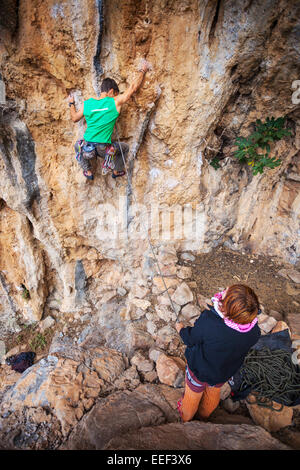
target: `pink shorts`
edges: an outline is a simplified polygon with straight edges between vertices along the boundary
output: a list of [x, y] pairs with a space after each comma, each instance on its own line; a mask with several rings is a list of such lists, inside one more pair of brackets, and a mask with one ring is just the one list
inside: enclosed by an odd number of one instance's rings
[[212, 387], [221, 388], [225, 382], [216, 384], [214, 385], [209, 385], [208, 383], [199, 381], [188, 367], [187, 365], [186, 367], [186, 375], [185, 380], [186, 384], [192, 391], [197, 393], [201, 393], [208, 387]]

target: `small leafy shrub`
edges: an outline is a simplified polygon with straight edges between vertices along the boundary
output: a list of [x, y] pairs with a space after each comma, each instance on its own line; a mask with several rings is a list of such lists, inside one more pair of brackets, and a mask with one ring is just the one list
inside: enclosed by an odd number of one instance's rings
[[28, 300], [30, 299], [30, 295], [29, 291], [24, 284], [21, 284], [22, 294], [23, 299]]
[[210, 162], [210, 165], [213, 166], [213, 167], [216, 171], [219, 167], [220, 169], [219, 159], [218, 157], [214, 157]]
[[254, 132], [246, 138], [242, 137], [238, 137], [235, 142], [238, 148], [234, 155], [241, 163], [246, 163], [252, 167], [253, 174], [263, 173], [265, 167], [274, 168], [280, 165], [281, 160], [274, 157], [270, 158], [269, 156], [271, 148], [270, 143], [278, 141], [284, 136], [291, 135], [290, 131], [283, 128], [285, 119], [285, 117], [281, 117], [276, 119], [273, 117], [267, 117], [264, 123], [259, 119], [256, 120]]
[[30, 295], [28, 290], [26, 289], [24, 289], [22, 293], [22, 295], [23, 299], [28, 300], [30, 299]]
[[46, 338], [40, 333], [37, 333], [29, 343], [30, 347], [33, 351], [37, 351], [39, 349], [44, 349], [47, 344]]

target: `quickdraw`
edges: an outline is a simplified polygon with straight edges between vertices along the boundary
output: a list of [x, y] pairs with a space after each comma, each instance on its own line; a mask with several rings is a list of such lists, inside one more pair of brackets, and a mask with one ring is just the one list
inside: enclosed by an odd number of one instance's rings
[[115, 158], [116, 152], [116, 148], [113, 146], [115, 145], [111, 145], [106, 147], [105, 157], [104, 161], [102, 165], [102, 175], [106, 175], [109, 171], [109, 170], [113, 170], [115, 167], [114, 156]]

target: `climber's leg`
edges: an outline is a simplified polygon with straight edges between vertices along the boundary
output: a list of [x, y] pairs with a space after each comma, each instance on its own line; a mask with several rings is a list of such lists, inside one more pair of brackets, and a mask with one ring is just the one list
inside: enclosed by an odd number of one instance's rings
[[78, 163], [82, 169], [85, 176], [91, 176], [92, 174], [91, 169], [91, 165], [89, 160], [95, 156], [95, 153], [88, 152], [84, 151], [83, 147], [86, 145], [86, 141], [82, 139], [76, 142], [74, 147], [75, 149], [76, 155], [76, 159]]
[[[129, 146], [127, 143], [123, 142], [114, 142], [113, 145], [114, 145], [116, 149], [115, 162], [115, 167], [113, 173], [114, 176], [121, 176], [125, 174], [125, 170], [123, 158], [124, 158], [125, 162], [127, 158], [129, 150]], [[123, 157], [122, 155], [123, 152]]]
[[75, 157], [82, 170], [86, 172], [91, 172], [91, 164], [87, 158], [86, 157], [87, 154], [83, 150], [84, 145], [86, 144], [85, 140], [81, 139], [82, 140], [77, 140], [77, 141], [74, 147], [75, 149], [76, 155]]

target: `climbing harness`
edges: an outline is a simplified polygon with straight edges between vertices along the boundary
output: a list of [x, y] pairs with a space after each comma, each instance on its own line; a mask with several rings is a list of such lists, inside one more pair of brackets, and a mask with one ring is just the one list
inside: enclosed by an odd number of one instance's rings
[[[158, 262], [157, 258], [155, 254], [153, 246], [150, 239], [148, 231], [145, 226], [141, 217], [141, 224], [143, 228], [143, 229], [147, 235], [148, 242], [150, 246], [154, 259], [158, 269], [159, 274], [162, 280], [170, 302], [170, 304], [173, 310], [176, 317], [176, 322], [178, 317], [179, 313], [177, 314], [172, 300], [167, 287]], [[120, 150], [121, 150], [122, 157], [126, 174], [127, 180], [129, 186], [135, 202], [135, 204], [139, 204], [138, 203], [133, 191], [132, 192], [132, 187], [129, 180], [128, 172], [126, 166], [125, 160], [121, 144], [120, 143], [118, 132], [116, 127], [116, 132]]]
[[[280, 349], [271, 350], [264, 346], [261, 350], [253, 349], [248, 353], [240, 370], [242, 381], [239, 391], [251, 386], [253, 390], [250, 397], [246, 399], [249, 404], [255, 403], [263, 407], [269, 408], [275, 411], [281, 411], [284, 405], [291, 406], [299, 398], [300, 392], [300, 367], [292, 362], [290, 352], [286, 350]], [[273, 401], [282, 404], [282, 407], [274, 406]]]
[[[90, 159], [99, 156], [97, 150], [97, 143], [87, 142], [83, 139], [77, 140], [78, 149], [75, 156], [76, 160], [80, 163], [82, 160], [82, 153], [85, 152], [86, 158]], [[106, 175], [109, 171], [115, 169], [115, 157], [117, 150], [113, 144], [109, 144], [105, 146], [105, 155], [104, 160], [102, 164], [102, 175]], [[88, 177], [85, 173], [84, 176]]]

